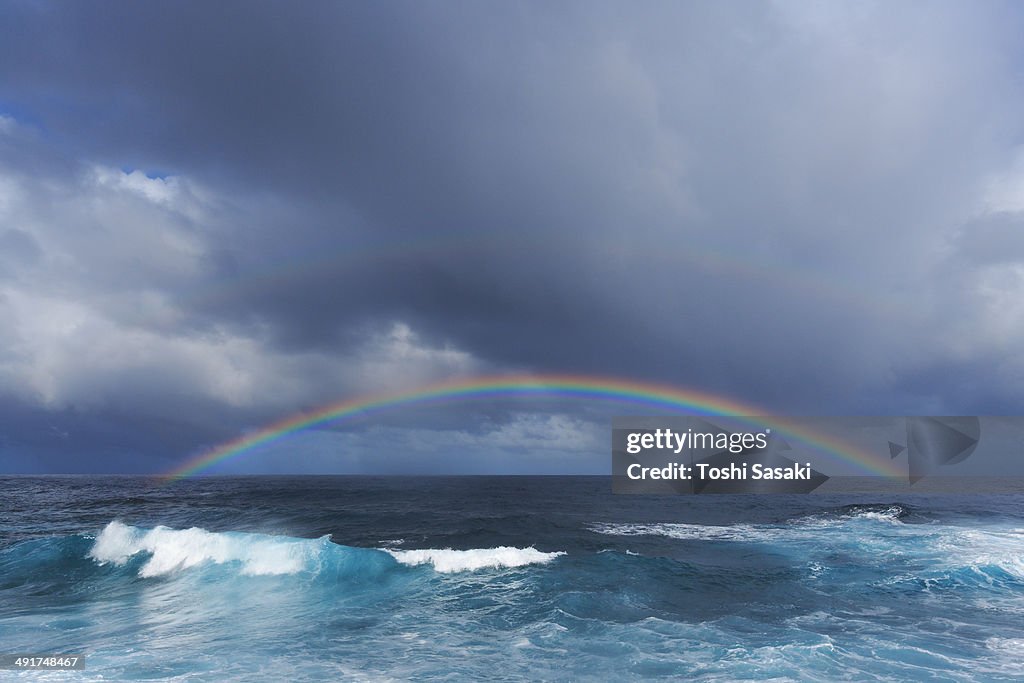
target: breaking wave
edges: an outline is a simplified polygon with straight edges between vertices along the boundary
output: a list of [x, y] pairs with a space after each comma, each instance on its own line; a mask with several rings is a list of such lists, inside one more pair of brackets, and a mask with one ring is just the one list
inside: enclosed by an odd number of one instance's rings
[[151, 529], [142, 529], [113, 520], [99, 533], [87, 556], [101, 565], [125, 566], [135, 557], [148, 557], [138, 570], [139, 577], [158, 577], [205, 565], [235, 565], [243, 575], [284, 575], [304, 572], [319, 573], [328, 567], [350, 562], [357, 557], [376, 559], [370, 564], [379, 566], [382, 561], [409, 566], [426, 565], [441, 573], [511, 568], [548, 563], [565, 552], [543, 552], [533, 548], [500, 547], [462, 550], [442, 549], [405, 550], [354, 548], [333, 543], [328, 536], [312, 539], [239, 532], [214, 532], [199, 528], [177, 530], [162, 526]]
[[400, 563], [408, 566], [429, 565], [442, 574], [493, 568], [514, 568], [534, 564], [545, 564], [566, 553], [562, 552], [542, 552], [532, 547], [520, 548], [503, 546], [489, 549], [455, 550], [449, 549], [395, 550], [385, 550]]
[[132, 557], [141, 553], [149, 553], [149, 558], [139, 570], [140, 577], [151, 577], [164, 575], [206, 563], [221, 564], [236, 562], [241, 565], [241, 573], [251, 575], [294, 574], [306, 569], [322, 552], [329, 540], [326, 536], [313, 540], [276, 537], [267, 535], [211, 532], [201, 528], [178, 530], [160, 526], [150, 530], [139, 529], [114, 520], [104, 528], [97, 538], [88, 556], [101, 564], [125, 565]]

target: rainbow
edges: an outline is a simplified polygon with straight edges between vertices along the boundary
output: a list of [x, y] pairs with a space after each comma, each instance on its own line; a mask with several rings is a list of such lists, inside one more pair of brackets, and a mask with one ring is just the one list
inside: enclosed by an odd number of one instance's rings
[[[406, 391], [359, 396], [288, 417], [199, 454], [161, 477], [165, 481], [175, 481], [200, 473], [215, 465], [314, 426], [409, 407], [469, 400], [506, 399], [516, 397], [545, 397], [600, 400], [697, 415], [759, 416], [769, 413], [753, 406], [706, 392], [659, 384], [607, 377], [552, 374], [516, 374], [463, 378], [437, 383]], [[757, 424], [774, 428], [811, 446], [828, 452], [875, 476], [905, 476], [904, 472], [894, 465], [827, 435], [820, 434], [788, 422], [785, 417], [758, 417]]]

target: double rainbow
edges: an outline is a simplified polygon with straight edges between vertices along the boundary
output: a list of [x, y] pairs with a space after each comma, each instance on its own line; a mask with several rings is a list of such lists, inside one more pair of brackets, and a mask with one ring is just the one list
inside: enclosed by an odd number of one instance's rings
[[[360, 396], [288, 417], [199, 454], [163, 476], [164, 481], [172, 481], [198, 474], [219, 463], [247, 454], [262, 446], [282, 440], [292, 434], [319, 425], [408, 407], [464, 401], [504, 399], [516, 397], [560, 398], [595, 400], [634, 405], [695, 415], [762, 416], [765, 411], [737, 401], [706, 392], [660, 384], [605, 377], [556, 374], [517, 374], [473, 377], [437, 383], [411, 390]], [[830, 436], [813, 432], [803, 425], [796, 425], [781, 417], [759, 418], [758, 424], [771, 427], [806, 444], [825, 451], [871, 475], [905, 476], [896, 466]]]

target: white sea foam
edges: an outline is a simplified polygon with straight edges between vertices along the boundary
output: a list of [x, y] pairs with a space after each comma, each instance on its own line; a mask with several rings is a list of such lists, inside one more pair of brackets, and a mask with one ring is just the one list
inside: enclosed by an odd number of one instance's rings
[[887, 522], [890, 523], [902, 523], [900, 517], [904, 513], [898, 506], [892, 506], [881, 510], [860, 510], [849, 513], [849, 517]]
[[[814, 554], [818, 548], [828, 553], [845, 544], [852, 550], [870, 553], [872, 557], [917, 558], [930, 564], [935, 572], [967, 568], [981, 571], [994, 566], [1017, 578], [1024, 578], [1024, 528], [998, 528], [974, 529], [951, 525], [923, 524], [903, 524], [897, 519], [898, 507], [881, 510], [859, 510], [840, 517], [805, 517], [784, 526], [754, 525], [742, 524], [723, 526], [680, 523], [622, 524], [602, 523], [589, 525], [595, 533], [617, 536], [649, 536], [688, 540], [785, 544]], [[850, 527], [865, 520], [881, 524], [869, 529]], [[829, 528], [844, 532], [823, 538], [822, 530]], [[903, 580], [906, 576], [894, 575], [891, 580]], [[811, 564], [811, 571], [818, 570]]]
[[681, 540], [713, 540], [746, 541], [762, 540], [770, 536], [774, 530], [745, 525], [722, 526], [678, 523], [626, 524], [590, 524], [590, 529], [601, 534], [621, 536], [661, 536]]
[[88, 556], [102, 564], [110, 563], [120, 566], [139, 553], [150, 553], [150, 559], [140, 568], [139, 575], [143, 577], [160, 576], [206, 563], [221, 564], [235, 562], [241, 563], [241, 573], [249, 575], [293, 574], [303, 570], [320, 552], [328, 537], [314, 540], [291, 538], [257, 534], [235, 534], [211, 532], [201, 528], [178, 530], [160, 526], [150, 530], [139, 529], [114, 520], [106, 526], [96, 539]]
[[829, 525], [842, 524], [850, 521], [865, 520], [895, 524], [903, 524], [902, 518], [906, 515], [907, 511], [899, 504], [875, 504], [873, 505], [854, 505], [848, 506], [840, 511], [826, 512], [811, 514], [791, 520], [790, 524], [807, 525]]
[[[160, 526], [148, 531], [113, 520], [97, 536], [88, 556], [101, 564], [123, 565], [141, 552], [150, 556], [139, 570], [139, 576], [146, 577], [161, 576], [209, 563], [214, 564], [238, 563], [242, 575], [269, 575], [294, 574], [303, 571], [315, 571], [321, 563], [321, 555], [330, 541], [327, 536], [317, 539], [304, 539], [248, 533], [213, 532], [200, 528], [177, 530]], [[437, 572], [448, 573], [493, 568], [511, 568], [548, 562], [565, 553], [561, 552], [546, 553], [533, 548], [497, 547], [486, 549], [457, 550], [445, 549], [404, 550], [384, 549], [398, 562], [405, 565], [431, 565]]]
[[709, 540], [751, 542], [774, 541], [820, 533], [822, 527], [841, 527], [857, 521], [881, 522], [887, 524], [902, 524], [899, 518], [903, 511], [898, 505], [884, 507], [852, 509], [840, 516], [825, 514], [808, 515], [791, 520], [784, 524], [747, 524], [711, 525], [670, 522], [664, 523], [597, 523], [589, 525], [590, 530], [601, 534], [621, 536], [659, 536], [682, 540]]
[[936, 545], [937, 549], [960, 566], [966, 566], [976, 569], [982, 567], [997, 567], [1018, 578], [1024, 578], [1024, 530], [1017, 528], [1012, 529], [956, 529], [942, 536]]
[[385, 550], [400, 563], [411, 566], [430, 564], [436, 572], [451, 573], [492, 568], [511, 568], [534, 564], [543, 564], [551, 561], [565, 552], [542, 552], [532, 547], [524, 548], [507, 547], [503, 546], [489, 549], [454, 550], [450, 549]]
[[1007, 638], [991, 637], [984, 642], [990, 650], [999, 651], [1018, 656], [1024, 655], [1024, 639], [1018, 638]]

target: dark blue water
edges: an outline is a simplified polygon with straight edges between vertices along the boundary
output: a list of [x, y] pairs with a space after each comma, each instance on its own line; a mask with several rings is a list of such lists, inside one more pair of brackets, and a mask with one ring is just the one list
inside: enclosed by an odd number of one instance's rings
[[86, 671], [25, 675], [56, 680], [202, 680], [481, 679], [620, 679], [693, 677], [711, 680], [1019, 680], [1024, 678], [1024, 495], [842, 494], [657, 497], [613, 496], [606, 478], [550, 477], [378, 478], [350, 477], [267, 477], [198, 479], [161, 487], [145, 479], [109, 477], [18, 477], [0, 481], [0, 652], [86, 653]]

